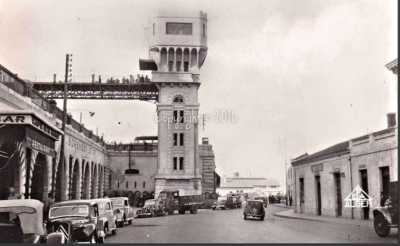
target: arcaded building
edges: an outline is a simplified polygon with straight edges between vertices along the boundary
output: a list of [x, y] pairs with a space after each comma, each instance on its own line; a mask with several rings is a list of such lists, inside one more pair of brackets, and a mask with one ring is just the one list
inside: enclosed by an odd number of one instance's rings
[[[7, 199], [8, 188], [13, 187], [22, 199], [27, 198], [42, 200], [46, 198], [49, 193], [53, 195], [57, 201], [60, 200], [102, 197], [105, 190], [110, 188], [112, 177], [107, 160], [107, 153], [104, 140], [69, 116], [67, 119], [65, 131], [61, 128], [63, 116], [63, 112], [56, 106], [55, 102], [42, 97], [33, 87], [31, 82], [22, 79], [5, 67], [0, 64], [0, 170], [0, 199]], [[64, 156], [61, 153], [61, 141], [63, 134], [65, 138]]]

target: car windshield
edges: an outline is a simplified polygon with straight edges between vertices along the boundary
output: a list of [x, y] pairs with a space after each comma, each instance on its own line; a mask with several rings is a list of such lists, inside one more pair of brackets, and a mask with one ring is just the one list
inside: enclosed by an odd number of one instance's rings
[[49, 216], [51, 218], [61, 217], [74, 216], [88, 216], [89, 214], [89, 206], [87, 205], [74, 205], [70, 206], [64, 206], [54, 207], [50, 209]]
[[227, 199], [227, 197], [218, 197], [218, 200], [216, 201], [226, 201]]
[[256, 201], [248, 201], [247, 206], [251, 208], [255, 208], [260, 209], [262, 206], [262, 202]]
[[119, 207], [117, 208], [123, 207], [124, 201], [125, 200], [120, 199], [116, 199], [114, 200], [113, 198], [112, 203], [113, 207]]

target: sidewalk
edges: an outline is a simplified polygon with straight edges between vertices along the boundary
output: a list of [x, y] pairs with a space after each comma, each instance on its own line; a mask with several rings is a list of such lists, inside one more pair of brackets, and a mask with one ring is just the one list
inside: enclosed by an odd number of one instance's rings
[[326, 223], [332, 223], [350, 225], [366, 226], [370, 226], [373, 222], [370, 220], [362, 220], [356, 219], [342, 218], [326, 216], [320, 216], [304, 214], [296, 213], [295, 214], [294, 209], [290, 209], [288, 210], [283, 211], [275, 213], [274, 212], [274, 216], [283, 218], [294, 219], [313, 221], [321, 222]]

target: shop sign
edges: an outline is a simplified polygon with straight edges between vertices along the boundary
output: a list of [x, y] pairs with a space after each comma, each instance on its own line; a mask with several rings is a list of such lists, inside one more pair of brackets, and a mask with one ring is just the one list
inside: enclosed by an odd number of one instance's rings
[[32, 124], [32, 116], [30, 115], [21, 115], [15, 114], [17, 115], [6, 114], [8, 115], [0, 115], [0, 124]]
[[30, 125], [50, 136], [53, 138], [57, 139], [60, 134], [49, 126], [33, 115], [29, 114], [0, 114], [0, 124], [9, 124], [16, 125], [21, 124], [26, 125]]
[[27, 146], [40, 152], [47, 155], [54, 156], [55, 156], [55, 150], [40, 142], [36, 140], [29, 137], [26, 137], [26, 140]]

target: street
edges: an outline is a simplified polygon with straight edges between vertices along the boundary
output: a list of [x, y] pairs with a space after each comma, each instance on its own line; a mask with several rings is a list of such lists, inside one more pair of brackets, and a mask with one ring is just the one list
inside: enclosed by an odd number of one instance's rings
[[370, 226], [364, 226], [348, 225], [282, 218], [277, 217], [272, 214], [286, 209], [274, 206], [267, 207], [267, 215], [264, 221], [243, 220], [241, 209], [212, 211], [214, 210], [199, 210], [198, 214], [173, 215], [162, 217], [135, 219], [132, 225], [119, 228], [117, 235], [108, 237], [106, 243], [348, 243], [352, 242], [357, 243], [376, 243], [380, 242], [391, 243], [396, 243], [396, 234], [392, 232], [390, 236], [386, 238], [381, 238], [376, 235], [373, 229], [372, 220]]

